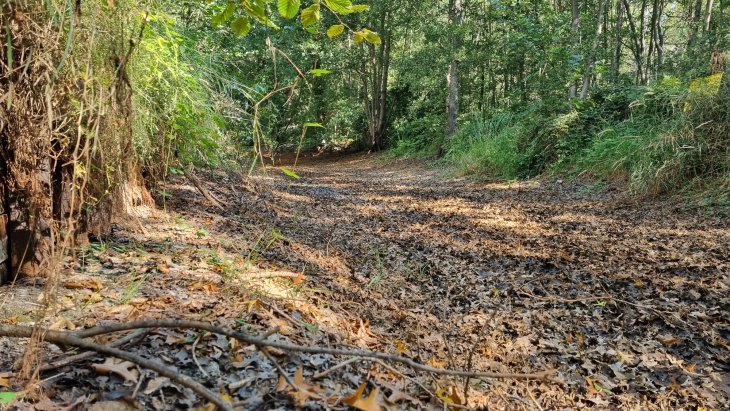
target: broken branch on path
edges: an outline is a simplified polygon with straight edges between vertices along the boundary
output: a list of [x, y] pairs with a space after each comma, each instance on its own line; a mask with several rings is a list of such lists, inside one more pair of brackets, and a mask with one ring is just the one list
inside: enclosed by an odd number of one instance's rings
[[77, 337], [82, 338], [122, 331], [145, 328], [161, 328], [194, 329], [203, 330], [237, 339], [258, 347], [270, 347], [292, 352], [299, 352], [313, 354], [324, 354], [346, 356], [352, 356], [377, 359], [399, 363], [420, 371], [441, 375], [446, 375], [477, 378], [512, 379], [523, 380], [550, 380], [554, 375], [554, 370], [548, 370], [532, 373], [475, 372], [460, 370], [452, 370], [433, 367], [421, 364], [407, 357], [368, 350], [344, 349], [299, 345], [266, 340], [260, 337], [204, 322], [187, 320], [164, 319], [166, 320], [142, 320], [125, 323], [113, 323], [71, 333]]
[[[107, 355], [134, 363], [141, 367], [152, 370], [188, 388], [214, 404], [222, 410], [233, 411], [231, 404], [190, 377], [180, 373], [154, 360], [150, 360], [135, 354], [115, 348], [86, 340], [72, 332], [66, 332], [51, 330], [43, 330], [42, 340], [55, 343], [69, 345]], [[0, 336], [18, 338], [30, 338], [34, 331], [34, 327], [9, 325], [0, 324]], [[149, 327], [134, 327], [133, 329], [151, 328]]]
[[[59, 344], [72, 346], [132, 362], [141, 367], [152, 370], [190, 389], [224, 410], [233, 410], [232, 406], [221, 397], [190, 377], [179, 373], [156, 361], [147, 359], [135, 354], [109, 346], [90, 342], [87, 338], [123, 331], [136, 330], [135, 335], [143, 330], [159, 328], [189, 329], [206, 331], [234, 338], [257, 347], [266, 355], [269, 348], [276, 348], [290, 352], [336, 355], [371, 359], [383, 365], [385, 361], [400, 363], [416, 370], [435, 374], [477, 378], [511, 379], [524, 380], [549, 380], [554, 378], [554, 370], [547, 370], [535, 373], [519, 373], [475, 372], [437, 368], [421, 364], [407, 357], [368, 350], [346, 349], [298, 345], [267, 340], [271, 333], [266, 334], [264, 338], [203, 322], [187, 320], [164, 319], [166, 320], [145, 320], [107, 324], [79, 331], [67, 331], [43, 330], [43, 340]], [[29, 338], [35, 328], [27, 326], [6, 325], [0, 324], [0, 337]], [[277, 367], [284, 378], [288, 377]], [[291, 385], [296, 389], [296, 384]]]
[[188, 171], [185, 167], [181, 167], [181, 169], [188, 180], [191, 181], [196, 188], [206, 199], [212, 203], [221, 210], [225, 210], [226, 203], [218, 199], [209, 192], [202, 184], [198, 178], [194, 175], [192, 171]]
[[[79, 354], [70, 356], [41, 366], [41, 371], [47, 372], [77, 362], [93, 357], [97, 353], [93, 351], [88, 351]], [[113, 341], [107, 346], [114, 348], [118, 348], [126, 344], [142, 339], [148, 333], [148, 329], [140, 329], [114, 341]]]

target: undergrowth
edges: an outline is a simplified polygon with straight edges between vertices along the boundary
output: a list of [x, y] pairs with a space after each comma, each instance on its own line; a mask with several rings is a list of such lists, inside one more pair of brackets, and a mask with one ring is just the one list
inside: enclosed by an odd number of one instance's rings
[[[446, 145], [444, 160], [460, 173], [503, 179], [529, 178], [546, 173], [568, 176], [587, 176], [598, 181], [625, 184], [630, 193], [644, 195], [680, 194], [687, 196], [700, 195], [706, 203], [727, 208], [730, 176], [730, 106], [718, 91], [720, 81], [717, 75], [686, 84], [673, 77], [645, 87], [615, 87], [595, 90], [591, 99], [558, 106], [539, 102], [529, 103], [518, 109], [488, 113], [472, 113], [464, 116], [457, 134]], [[418, 137], [397, 140], [391, 152], [395, 155], [410, 156], [423, 153], [425, 146]]]

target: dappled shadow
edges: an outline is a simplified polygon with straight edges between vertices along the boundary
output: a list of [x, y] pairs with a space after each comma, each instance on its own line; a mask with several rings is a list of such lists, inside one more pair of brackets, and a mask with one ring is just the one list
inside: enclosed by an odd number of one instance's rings
[[[621, 355], [647, 355], [652, 352], [665, 353], [696, 370], [700, 363], [706, 377], [726, 367], [721, 359], [728, 335], [728, 312], [717, 307], [728, 302], [727, 281], [730, 234], [727, 221], [679, 211], [675, 204], [658, 202], [636, 203], [611, 190], [593, 191], [577, 183], [526, 182], [481, 184], [467, 179], [444, 179], [440, 170], [425, 168], [412, 162], [388, 164], [362, 155], [306, 164], [296, 169], [302, 179], [292, 181], [273, 169], [256, 180], [270, 188], [271, 201], [279, 210], [271, 215], [271, 223], [296, 242], [297, 261], [291, 261], [291, 247], [283, 245], [270, 256], [289, 259], [294, 265], [307, 265], [320, 284], [354, 302], [353, 314], [370, 320], [383, 333], [393, 334], [413, 347], [424, 347], [433, 330], [440, 330], [431, 350], [420, 348], [418, 354], [445, 360], [448, 355], [465, 356], [484, 331], [494, 356], [480, 360], [485, 367], [519, 365], [523, 368], [561, 367], [569, 386], [584, 387], [595, 377], [606, 385], [613, 381], [613, 405], [626, 404], [624, 397], [646, 392], [633, 381], [619, 381], [618, 374], [599, 365], [609, 360], [638, 372], [649, 368], [650, 361], [623, 362]], [[465, 318], [477, 314], [489, 314], [488, 326], [471, 324]], [[675, 363], [667, 365], [670, 377], [684, 379], [687, 373]], [[716, 394], [700, 389], [694, 398], [699, 402], [717, 399]], [[666, 380], [647, 380], [642, 387], [666, 388]], [[590, 346], [599, 353], [576, 358], [577, 353]], [[655, 400], [675, 405], [682, 395]]]

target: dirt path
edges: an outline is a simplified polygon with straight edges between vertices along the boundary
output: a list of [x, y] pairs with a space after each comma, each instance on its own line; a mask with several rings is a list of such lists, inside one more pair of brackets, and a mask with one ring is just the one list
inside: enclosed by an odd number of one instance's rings
[[[683, 212], [675, 203], [634, 203], [613, 193], [575, 184], [527, 182], [512, 184], [476, 184], [464, 179], [448, 179], [416, 162], [390, 162], [358, 156], [305, 164], [296, 170], [302, 178], [294, 181], [274, 171], [258, 180], [274, 186], [270, 201], [276, 205], [275, 224], [292, 242], [296, 257], [286, 250], [276, 257], [311, 273], [351, 315], [370, 322], [372, 331], [424, 362], [462, 368], [484, 369], [525, 372], [556, 368], [565, 386], [536, 385], [521, 387], [521, 399], [533, 396], [542, 407], [584, 407], [635, 409], [693, 409], [704, 406], [719, 410], [730, 404], [730, 236], [727, 218]], [[479, 381], [471, 400], [493, 405], [506, 397], [506, 388]], [[536, 407], [531, 399], [527, 409]]]
[[[142, 318], [184, 318], [218, 323], [287, 343], [362, 348], [401, 354], [438, 368], [524, 373], [556, 369], [557, 382], [470, 379], [466, 395], [464, 379], [417, 373], [401, 366], [398, 372], [376, 363], [354, 362], [316, 378], [346, 358], [272, 351], [276, 363], [254, 349], [217, 336], [187, 331], [158, 330], [125, 349], [168, 365], [240, 403], [242, 409], [347, 409], [345, 401], [362, 384], [365, 396], [384, 409], [442, 409], [445, 401], [493, 410], [587, 409], [604, 410], [725, 410], [730, 401], [730, 222], [724, 217], [689, 212], [670, 202], [632, 202], [611, 191], [573, 183], [531, 181], [512, 184], [486, 184], [446, 176], [418, 161], [390, 161], [377, 157], [362, 155], [306, 161], [294, 170], [302, 177], [294, 180], [274, 166], [243, 183], [238, 175], [217, 173], [199, 177], [209, 192], [227, 204], [223, 211], [210, 203], [186, 180], [180, 177], [156, 192], [165, 200], [164, 210], [142, 210], [138, 217], [120, 222], [111, 235], [83, 247], [67, 259], [57, 305], [45, 322], [54, 328], [73, 329], [107, 321], [125, 321]], [[41, 395], [28, 396], [20, 410], [87, 408], [93, 403], [161, 410], [190, 409], [202, 405], [199, 397], [152, 373], [129, 364], [100, 365], [109, 359], [98, 358], [67, 365], [43, 375]], [[0, 321], [27, 325], [35, 321], [44, 282], [30, 278], [0, 290]], [[21, 389], [13, 365], [20, 357], [25, 343], [0, 338], [0, 389]], [[278, 366], [302, 386], [325, 399], [292, 389], [279, 377]], [[69, 355], [49, 346], [45, 358], [52, 361]]]

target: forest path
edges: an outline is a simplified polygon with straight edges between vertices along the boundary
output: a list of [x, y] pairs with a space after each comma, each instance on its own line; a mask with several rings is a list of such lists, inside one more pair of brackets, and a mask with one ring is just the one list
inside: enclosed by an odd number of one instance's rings
[[[609, 190], [598, 190], [576, 183], [536, 181], [487, 184], [445, 177], [442, 170], [425, 167], [418, 161], [393, 161], [362, 155], [306, 162], [295, 169], [302, 179], [294, 180], [273, 168], [255, 180], [273, 189], [269, 192], [274, 226], [292, 241], [290, 249], [274, 251], [272, 256], [310, 274], [317, 285], [334, 293], [327, 296], [354, 317], [369, 322], [372, 332], [400, 350], [424, 362], [458, 368], [470, 368], [525, 372], [556, 368], [567, 386], [534, 385], [539, 404], [631, 409], [693, 409], [702, 405], [718, 409], [730, 402], [730, 232], [727, 218], [682, 211], [675, 202], [633, 202]], [[499, 401], [500, 389], [477, 383], [483, 395]]]
[[[469, 380], [468, 406], [492, 410], [578, 409], [613, 410], [725, 410], [730, 402], [730, 224], [727, 218], [682, 210], [677, 203], [627, 200], [616, 191], [541, 179], [516, 183], [484, 183], [446, 176], [444, 171], [415, 160], [389, 160], [382, 156], [356, 155], [307, 160], [294, 169], [302, 178], [291, 178], [274, 166], [242, 180], [240, 175], [218, 171], [201, 174], [199, 184], [226, 204], [222, 209], [213, 205], [185, 177], [177, 176], [155, 192], [166, 199], [164, 208], [138, 208], [137, 217], [119, 220], [110, 234], [80, 247], [65, 258], [56, 307], [45, 320], [55, 328], [68, 329], [136, 319], [177, 318], [208, 321], [298, 345], [362, 348], [404, 355], [434, 367], [480, 371], [533, 373], [554, 368], [558, 381]], [[399, 371], [372, 362], [351, 362], [320, 378], [314, 377], [347, 359], [341, 356], [275, 351], [276, 363], [253, 348], [191, 330], [158, 330], [124, 349], [162, 362], [242, 403], [241, 409], [349, 409], [342, 401], [364, 383], [380, 409], [443, 409], [443, 401], [464, 403], [464, 379], [416, 372], [395, 364]], [[99, 372], [100, 357], [66, 365], [43, 375], [45, 397], [27, 399], [26, 410], [59, 409], [125, 399], [140, 409], [171, 410], [197, 408], [200, 398], [145, 369], [131, 378]], [[38, 313], [43, 279], [23, 278], [14, 285], [0, 288], [0, 320], [9, 324], [31, 325]], [[21, 357], [25, 342], [0, 337], [0, 388], [16, 384], [13, 363]], [[301, 384], [326, 396], [319, 399], [277, 384], [278, 366]], [[68, 354], [47, 346], [46, 359], [66, 358]]]

